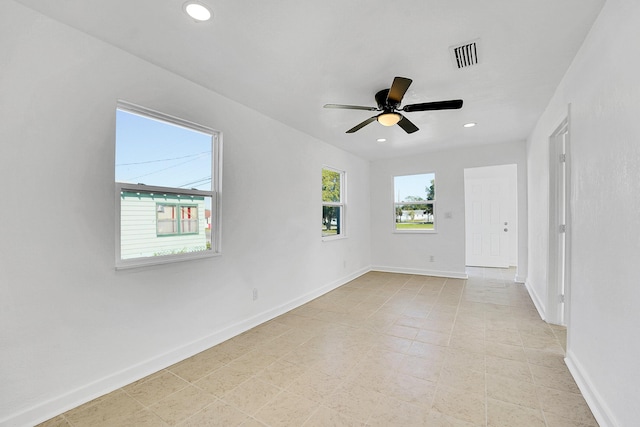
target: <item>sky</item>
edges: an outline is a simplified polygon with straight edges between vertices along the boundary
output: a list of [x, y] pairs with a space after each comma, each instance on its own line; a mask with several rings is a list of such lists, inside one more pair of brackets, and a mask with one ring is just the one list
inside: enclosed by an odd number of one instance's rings
[[412, 196], [420, 197], [426, 200], [427, 198], [427, 189], [431, 184], [431, 180], [433, 180], [435, 176], [432, 172], [428, 174], [409, 175], [401, 176], [394, 176], [394, 185], [395, 201], [404, 201], [405, 197]]
[[121, 110], [117, 110], [116, 121], [116, 156], [115, 179], [119, 182], [181, 188], [194, 188], [200, 190], [211, 190], [212, 154], [212, 135], [134, 114]]

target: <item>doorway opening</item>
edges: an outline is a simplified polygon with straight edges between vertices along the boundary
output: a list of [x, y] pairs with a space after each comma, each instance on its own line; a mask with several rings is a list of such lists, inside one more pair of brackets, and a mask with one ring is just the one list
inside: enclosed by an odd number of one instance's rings
[[468, 267], [489, 267], [506, 268], [517, 265], [518, 255], [517, 185], [517, 164], [512, 164], [495, 166], [468, 168], [464, 169], [465, 215], [465, 262]]
[[569, 197], [568, 153], [569, 149], [569, 126], [568, 119], [565, 119], [550, 137], [549, 198], [549, 247], [548, 300], [547, 321], [551, 323], [566, 326], [567, 315], [569, 306], [569, 243], [568, 237], [569, 229], [568, 201]]

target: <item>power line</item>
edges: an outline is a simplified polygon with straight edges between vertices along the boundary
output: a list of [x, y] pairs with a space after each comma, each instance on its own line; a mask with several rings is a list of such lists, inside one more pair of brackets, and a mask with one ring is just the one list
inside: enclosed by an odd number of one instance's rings
[[204, 184], [212, 181], [212, 179], [209, 175], [208, 177], [204, 177], [198, 180], [194, 181], [178, 186], [178, 188], [182, 188], [193, 185]]
[[138, 162], [126, 163], [116, 164], [116, 167], [121, 166], [125, 166], [145, 164], [152, 163], [163, 162], [168, 161], [179, 160], [187, 158], [196, 157], [200, 157], [205, 154], [209, 154], [212, 152], [210, 151], [206, 151], [204, 152], [198, 153], [185, 156], [172, 158], [153, 160]]
[[195, 158], [195, 159], [188, 160], [184, 162], [178, 163], [174, 165], [170, 166], [144, 174], [132, 177], [125, 180], [129, 182], [137, 179], [143, 177], [147, 176], [161, 172], [177, 167], [184, 164], [192, 162], [198, 159], [199, 158]]

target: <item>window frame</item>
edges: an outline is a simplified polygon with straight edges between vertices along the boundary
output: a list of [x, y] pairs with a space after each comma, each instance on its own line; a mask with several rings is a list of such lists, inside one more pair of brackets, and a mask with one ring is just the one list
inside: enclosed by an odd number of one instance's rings
[[[114, 114], [119, 110], [138, 115], [195, 131], [211, 135], [211, 190], [203, 190], [167, 187], [119, 182], [115, 181], [115, 167], [114, 170], [115, 194], [115, 266], [117, 270], [186, 261], [196, 259], [210, 258], [221, 255], [221, 210], [222, 156], [222, 132], [205, 126], [127, 102], [118, 100]], [[182, 196], [193, 196], [211, 198], [211, 248], [203, 251], [123, 259], [121, 249], [121, 225], [122, 196], [124, 192], [153, 193]], [[172, 235], [157, 235], [158, 238], [164, 238]], [[199, 218], [206, 212], [198, 212]], [[114, 138], [114, 153], [116, 148], [116, 142]], [[175, 203], [178, 207], [177, 212], [182, 204]], [[194, 205], [187, 201], [184, 205]], [[170, 205], [174, 203], [160, 203], [159, 204]], [[188, 235], [192, 233], [179, 235]]]
[[[392, 226], [393, 233], [402, 234], [437, 234], [437, 215], [436, 190], [436, 172], [422, 172], [418, 173], [412, 173], [408, 174], [394, 175], [391, 177], [393, 190], [392, 213]], [[431, 200], [418, 201], [398, 202], [395, 200], [396, 196], [396, 192], [395, 181], [396, 177], [412, 176], [416, 176], [418, 175], [433, 175], [434, 189], [434, 198]], [[433, 229], [416, 229], [418, 228], [410, 229], [397, 229], [397, 218], [396, 209], [398, 205], [417, 205], [415, 204], [424, 205], [432, 205], [433, 225]]]
[[[323, 165], [321, 169], [321, 180], [322, 178], [322, 172], [325, 170], [332, 172], [338, 173], [340, 177], [340, 200], [337, 202], [324, 201], [322, 197], [322, 184], [321, 187], [321, 200], [322, 210], [326, 207], [338, 207], [340, 213], [337, 221], [340, 226], [340, 233], [333, 235], [331, 234], [325, 235], [323, 230], [321, 230], [321, 235], [322, 241], [327, 241], [343, 239], [347, 237], [346, 232], [346, 171], [329, 166]], [[320, 219], [324, 219], [322, 214]]]

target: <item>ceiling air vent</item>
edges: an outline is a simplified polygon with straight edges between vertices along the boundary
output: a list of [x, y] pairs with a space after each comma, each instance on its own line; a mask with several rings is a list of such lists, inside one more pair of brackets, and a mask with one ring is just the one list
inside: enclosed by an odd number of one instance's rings
[[478, 55], [479, 51], [479, 39], [460, 45], [450, 47], [450, 50], [454, 64], [458, 69], [466, 68], [475, 65], [479, 63]]

